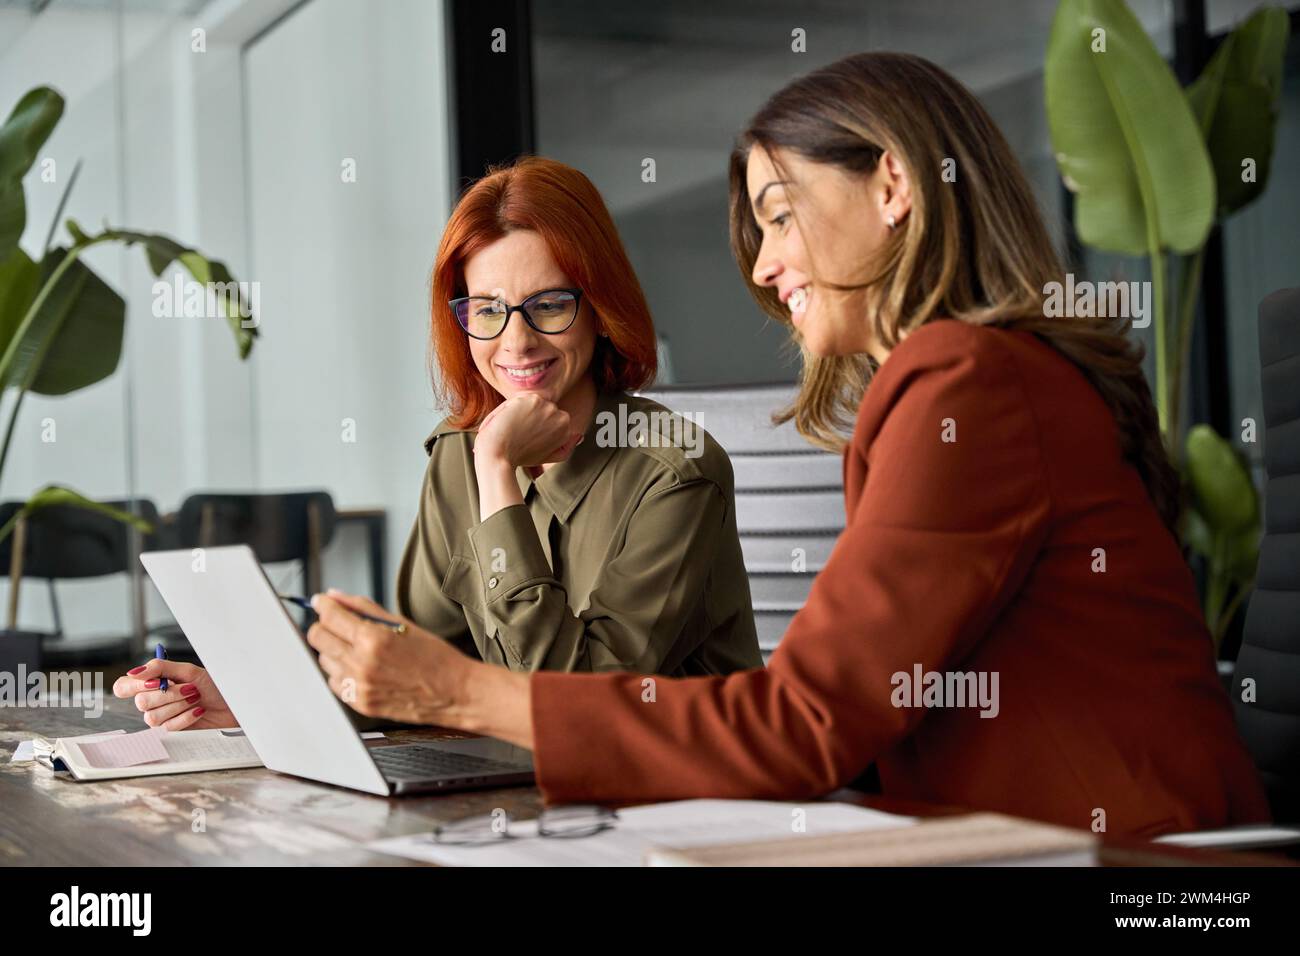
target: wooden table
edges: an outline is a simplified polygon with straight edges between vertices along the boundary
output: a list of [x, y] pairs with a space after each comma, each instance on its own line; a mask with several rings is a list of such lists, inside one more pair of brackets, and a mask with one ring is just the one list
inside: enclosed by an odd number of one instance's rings
[[[363, 844], [378, 838], [430, 831], [436, 824], [500, 807], [521, 818], [534, 816], [542, 804], [537, 789], [529, 787], [386, 799], [259, 769], [195, 773], [94, 782], [76, 782], [37, 763], [9, 763], [18, 742], [34, 735], [65, 736], [121, 729], [132, 731], [146, 727], [132, 702], [109, 697], [101, 717], [88, 721], [81, 708], [0, 708], [0, 866], [29, 865], [422, 865], [414, 861], [368, 851]], [[432, 729], [388, 731], [392, 743], [460, 736]], [[113, 680], [105, 677], [106, 694]]]
[[[96, 782], [75, 782], [37, 763], [9, 763], [17, 743], [34, 735], [67, 736], [119, 729], [138, 730], [145, 726], [133, 703], [110, 697], [112, 680], [120, 670], [105, 675], [106, 708], [97, 720], [86, 719], [83, 707], [0, 708], [0, 865], [137, 866], [173, 865], [363, 865], [408, 866], [420, 863], [367, 850], [363, 844], [379, 838], [430, 831], [435, 824], [502, 808], [521, 820], [535, 815], [542, 805], [537, 789], [529, 787], [386, 799], [258, 769], [185, 774]], [[1106, 840], [1099, 862], [1103, 865], [1287, 865], [1280, 856], [1199, 851], [1134, 841]], [[834, 796], [890, 812], [927, 816], [961, 811], [842, 791]], [[454, 732], [432, 728], [388, 731], [389, 744], [461, 736]]]

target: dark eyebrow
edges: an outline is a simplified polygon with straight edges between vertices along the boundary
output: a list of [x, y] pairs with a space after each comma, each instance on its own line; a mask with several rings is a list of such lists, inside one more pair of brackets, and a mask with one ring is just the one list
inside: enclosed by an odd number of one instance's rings
[[767, 183], [760, 191], [755, 199], [753, 204], [756, 211], [761, 209], [763, 205], [765, 196], [767, 192], [771, 187], [779, 185], [786, 185], [789, 181], [779, 180], [775, 180]]

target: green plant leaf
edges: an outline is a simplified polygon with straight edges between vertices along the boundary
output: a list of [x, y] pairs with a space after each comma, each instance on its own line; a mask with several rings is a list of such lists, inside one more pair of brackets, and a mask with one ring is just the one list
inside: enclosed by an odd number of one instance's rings
[[[1067, 187], [1077, 194], [1077, 230], [1082, 241], [1099, 249], [1133, 255], [1148, 254], [1154, 244], [1186, 254], [1202, 246], [1212, 225], [1215, 200], [1213, 173], [1199, 128], [1180, 86], [1138, 21], [1121, 0], [1062, 0], [1058, 7], [1049, 39], [1044, 72], [1048, 121], [1057, 162]], [[1105, 52], [1093, 52], [1093, 45], [1104, 38]]]
[[36, 296], [39, 280], [39, 268], [21, 248], [15, 248], [7, 259], [0, 262], [0, 356], [4, 353]]
[[50, 87], [41, 86], [28, 91], [13, 109], [0, 130], [0, 180], [7, 181], [24, 176], [34, 162], [39, 151], [62, 116], [64, 105], [63, 97]]
[[17, 245], [26, 224], [25, 198], [22, 179], [35, 161], [37, 155], [62, 115], [64, 104], [63, 98], [50, 87], [37, 87], [25, 94], [0, 128], [0, 260], [6, 259]]
[[26, 217], [24, 187], [21, 178], [7, 182], [0, 181], [0, 255], [5, 255], [17, 248], [26, 224]]
[[1182, 531], [1183, 540], [1190, 546], [1193, 552], [1207, 558], [1213, 556], [1213, 548], [1214, 534], [1194, 503], [1186, 509]]
[[1189, 430], [1186, 441], [1185, 468], [1194, 497], [1196, 509], [1215, 536], [1245, 533], [1258, 526], [1259, 518], [1258, 494], [1242, 456], [1208, 425], [1198, 424]]
[[1255, 526], [1234, 534], [1227, 545], [1227, 560], [1225, 569], [1235, 583], [1248, 583], [1254, 579], [1259, 555], [1260, 529], [1257, 522]]
[[[12, 354], [12, 358], [0, 372], [0, 387], [12, 386], [50, 395], [61, 395], [93, 384], [113, 373], [119, 361], [125, 320], [125, 304], [119, 295], [78, 258], [73, 261], [46, 298]], [[43, 287], [68, 253], [66, 249], [54, 249], [40, 264], [39, 286]]]
[[165, 235], [110, 228], [96, 235], [87, 235], [74, 220], [68, 220], [66, 226], [79, 244], [109, 240], [144, 246], [150, 267], [155, 276], [160, 276], [173, 262], [182, 265], [198, 283], [214, 283], [230, 291], [230, 295], [219, 300], [224, 306], [227, 322], [235, 337], [240, 359], [246, 359], [259, 332], [249, 303], [240, 287], [223, 262], [207, 258], [197, 250], [184, 246]]
[[[1209, 150], [1216, 181], [1217, 217], [1224, 218], [1257, 198], [1267, 184], [1274, 144], [1289, 26], [1288, 14], [1277, 6], [1259, 10], [1227, 37], [1199, 77], [1188, 87], [1187, 95]], [[1243, 161], [1254, 160], [1254, 181], [1243, 181]]]
[[[67, 315], [50, 343], [42, 363], [30, 386], [32, 392], [49, 395], [63, 395], [96, 383], [110, 376], [119, 364], [125, 328], [125, 302], [116, 292], [79, 259], [72, 268], [72, 274], [86, 273], [78, 295], [69, 302]], [[42, 275], [47, 274], [46, 262], [42, 261]]]
[[148, 521], [127, 511], [95, 501], [67, 487], [51, 484], [31, 496], [21, 509], [12, 516], [0, 530], [0, 543], [7, 538], [20, 517], [29, 515], [36, 511], [53, 506], [69, 506], [99, 513], [135, 527], [143, 533], [150, 533], [154, 528]]

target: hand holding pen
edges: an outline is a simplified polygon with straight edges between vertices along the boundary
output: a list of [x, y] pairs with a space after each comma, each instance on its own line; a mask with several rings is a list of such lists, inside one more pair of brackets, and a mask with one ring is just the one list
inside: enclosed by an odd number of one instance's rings
[[[366, 620], [388, 628], [398, 634], [405, 633], [407, 627], [405, 623], [391, 620], [363, 612], [352, 608], [347, 608], [351, 613]], [[279, 594], [280, 599], [294, 604], [314, 613], [314, 609], [309, 598], [299, 596]]]

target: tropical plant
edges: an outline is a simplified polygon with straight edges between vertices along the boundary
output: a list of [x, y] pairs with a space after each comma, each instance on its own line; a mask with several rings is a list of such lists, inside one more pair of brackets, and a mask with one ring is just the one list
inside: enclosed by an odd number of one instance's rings
[[[183, 266], [199, 284], [218, 283], [225, 291], [239, 288], [224, 265], [163, 235], [108, 228], [89, 235], [70, 219], [65, 224], [69, 239], [67, 246], [54, 246], [57, 227], [80, 166], [74, 169], [62, 194], [38, 262], [18, 245], [28, 221], [23, 181], [64, 112], [64, 98], [50, 87], [37, 87], [22, 97], [0, 129], [0, 403], [12, 396], [0, 451], [0, 475], [6, 462], [22, 403], [27, 394], [65, 395], [103, 380], [114, 372], [120, 359], [125, 323], [125, 301], [83, 261], [84, 252], [95, 246], [110, 242], [144, 246], [152, 273], [160, 276], [173, 262]], [[67, 487], [51, 484], [36, 492], [0, 530], [1, 543], [21, 518], [43, 507], [67, 505], [99, 511], [148, 531], [148, 524], [133, 514], [94, 501]], [[237, 294], [216, 296], [235, 337], [239, 356], [246, 359], [258, 332], [244, 299]]]
[[1263, 193], [1269, 177], [1289, 28], [1287, 12], [1275, 7], [1260, 9], [1228, 35], [1200, 75], [1185, 91], [1123, 0], [1061, 0], [1048, 43], [1045, 71], [1046, 103], [1053, 146], [1063, 181], [1075, 195], [1078, 238], [1098, 250], [1149, 258], [1153, 293], [1155, 396], [1162, 431], [1191, 491], [1183, 540], [1208, 563], [1202, 604], [1217, 645], [1253, 582], [1259, 535], [1259, 498], [1241, 453], [1206, 425], [1192, 428], [1182, 448], [1182, 399], [1206, 245], [1213, 228]]

